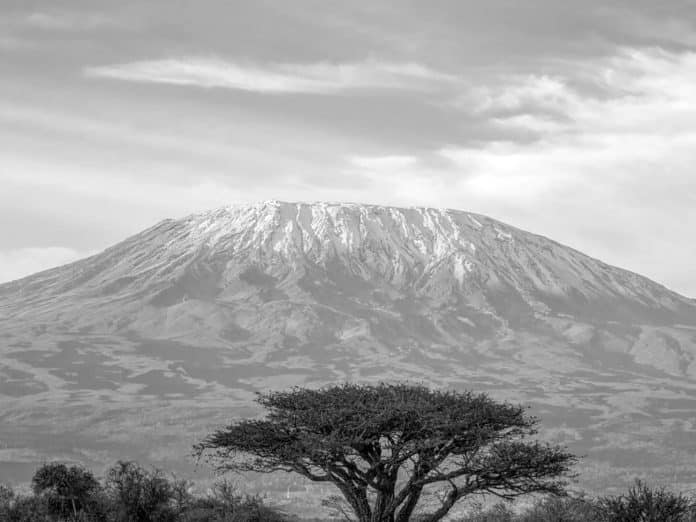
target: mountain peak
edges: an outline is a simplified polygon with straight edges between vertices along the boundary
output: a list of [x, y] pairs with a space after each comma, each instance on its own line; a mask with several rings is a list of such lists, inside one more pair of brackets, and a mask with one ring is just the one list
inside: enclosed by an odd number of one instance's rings
[[[150, 304], [170, 302], [160, 296], [169, 294], [172, 299], [201, 299], [212, 301], [226, 295], [230, 283], [252, 268], [272, 278], [278, 284], [295, 288], [312, 272], [320, 282], [338, 279], [354, 287], [370, 285], [407, 297], [411, 295], [431, 299], [433, 303], [464, 302], [492, 313], [511, 314], [509, 321], [541, 314], [569, 313], [608, 320], [623, 314], [646, 321], [694, 321], [692, 302], [643, 277], [611, 266], [541, 236], [526, 232], [488, 217], [457, 210], [420, 207], [405, 208], [351, 203], [295, 203], [270, 200], [256, 203], [234, 205], [163, 222], [91, 258], [0, 287], [0, 295], [19, 289], [22, 302], [62, 296], [65, 291], [92, 299], [149, 299]], [[502, 295], [507, 304], [499, 303]]]

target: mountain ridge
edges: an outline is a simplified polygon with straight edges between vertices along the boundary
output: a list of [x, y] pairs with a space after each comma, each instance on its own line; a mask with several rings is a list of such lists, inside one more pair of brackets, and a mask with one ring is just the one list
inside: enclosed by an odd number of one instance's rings
[[521, 233], [531, 235], [555, 245], [590, 259], [602, 265], [648, 280], [652, 283], [692, 303], [696, 303], [696, 299], [684, 295], [669, 288], [663, 284], [650, 279], [635, 271], [606, 263], [600, 259], [586, 254], [580, 250], [543, 235], [530, 232], [481, 214], [444, 207], [404, 206], [389, 206], [351, 202], [316, 201], [312, 202], [293, 202], [271, 199], [254, 203], [230, 205], [207, 211], [188, 214], [180, 218], [166, 218], [149, 227], [102, 251], [66, 264], [44, 270], [13, 280], [0, 283], [0, 287], [12, 286], [28, 279], [66, 267], [85, 262], [99, 256], [140, 235], [157, 230], [165, 226], [207, 215], [242, 208], [261, 208], [269, 206], [284, 207], [311, 207], [319, 205], [326, 207], [330, 207], [378, 209], [391, 209], [399, 211], [434, 211], [448, 214], [453, 213], [469, 215], [474, 219], [479, 218], [485, 219]]
[[58, 266], [50, 268], [12, 280], [0, 283], [0, 287], [13, 284], [36, 276], [91, 259], [109, 250], [134, 237], [170, 224], [208, 214], [237, 208], [254, 207], [261, 207], [267, 205], [295, 205], [312, 206], [316, 205], [375, 208], [390, 208], [400, 210], [411, 210], [415, 211], [430, 210], [445, 212], [463, 213], [475, 217], [482, 217], [498, 223], [506, 227], [535, 236], [603, 264], [640, 277], [646, 279], [691, 302], [696, 302], [696, 299], [672, 290], [666, 285], [653, 280], [633, 270], [604, 262], [600, 258], [588, 255], [579, 249], [565, 244], [543, 235], [530, 232], [502, 221], [491, 218], [482, 214], [445, 207], [405, 206], [391, 206], [353, 202], [325, 201], [313, 201], [291, 202], [282, 200], [270, 199], [252, 203], [243, 203], [228, 205], [207, 211], [191, 213], [179, 218], [166, 218], [112, 246], [83, 258]]

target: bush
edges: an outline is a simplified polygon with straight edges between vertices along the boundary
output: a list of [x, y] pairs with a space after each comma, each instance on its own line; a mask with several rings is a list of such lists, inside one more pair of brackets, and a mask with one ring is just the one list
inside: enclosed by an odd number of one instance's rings
[[593, 501], [584, 499], [583, 497], [578, 498], [564, 497], [549, 497], [540, 501], [522, 515], [516, 520], [520, 522], [600, 522], [601, 520], [599, 511]]
[[280, 522], [290, 520], [287, 516], [265, 505], [260, 497], [241, 494], [234, 485], [227, 481], [221, 481], [214, 486], [212, 492], [206, 497], [194, 499], [186, 511], [181, 514], [180, 521], [185, 522]]
[[4, 522], [48, 522], [52, 520], [48, 510], [45, 498], [37, 496], [17, 496], [13, 495], [11, 499], [5, 499], [8, 501], [0, 506], [0, 519]]
[[175, 513], [169, 502], [173, 501], [174, 494], [172, 486], [162, 474], [160, 470], [148, 471], [133, 462], [120, 461], [108, 471], [106, 479], [106, 489], [113, 505], [112, 517], [115, 522], [169, 522], [175, 520]]
[[547, 497], [539, 500], [531, 507], [519, 514], [515, 514], [506, 504], [498, 504], [487, 510], [479, 508], [467, 517], [463, 522], [696, 522], [696, 509], [693, 502], [688, 497], [670, 492], [663, 488], [653, 489], [638, 480], [624, 495], [603, 497], [596, 500], [592, 499], [564, 497]]
[[210, 495], [203, 497], [195, 497], [189, 492], [191, 485], [188, 481], [174, 479], [170, 481], [158, 470], [148, 471], [133, 462], [118, 462], [107, 474], [105, 490], [109, 496], [112, 508], [108, 520], [116, 522], [280, 522], [287, 519], [281, 514], [263, 504], [262, 500], [258, 497], [240, 494], [229, 482], [222, 482], [216, 485]]
[[632, 486], [625, 495], [601, 497], [597, 503], [602, 513], [602, 520], [609, 522], [685, 522], [696, 519], [696, 506], [688, 497], [668, 491], [664, 488], [652, 488], [639, 480]]
[[479, 505], [475, 508], [474, 512], [465, 519], [465, 522], [513, 522], [514, 518], [514, 514], [509, 505], [503, 503], [499, 503], [486, 510], [485, 510]]

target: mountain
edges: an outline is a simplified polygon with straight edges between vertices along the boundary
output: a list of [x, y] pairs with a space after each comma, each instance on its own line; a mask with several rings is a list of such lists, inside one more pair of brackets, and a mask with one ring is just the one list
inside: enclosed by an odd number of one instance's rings
[[71, 458], [99, 466], [124, 456], [145, 459], [171, 469], [184, 460], [195, 440], [234, 416], [255, 414], [254, 391], [334, 382], [406, 379], [434, 385], [485, 390], [495, 397], [528, 403], [544, 423], [543, 435], [586, 455], [581, 480], [591, 488], [606, 484], [622, 486], [643, 470], [671, 483], [696, 486], [696, 439], [692, 436], [696, 398], [696, 302], [636, 274], [606, 264], [553, 241], [481, 215], [452, 210], [324, 203], [300, 204], [273, 201], [226, 208], [162, 222], [94, 256], [0, 286], [0, 479], [24, 478], [35, 465], [48, 458]]

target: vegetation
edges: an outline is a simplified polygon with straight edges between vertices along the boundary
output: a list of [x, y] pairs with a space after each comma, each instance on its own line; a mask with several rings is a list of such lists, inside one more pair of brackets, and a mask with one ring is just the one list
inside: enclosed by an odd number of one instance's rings
[[[35, 472], [32, 495], [18, 495], [9, 487], [0, 485], [0, 521], [5, 522], [259, 522], [285, 522], [297, 519], [267, 506], [257, 497], [242, 494], [227, 481], [220, 481], [207, 496], [196, 496], [190, 493], [190, 484], [185, 481], [166, 478], [159, 470], [147, 470], [131, 462], [119, 462], [108, 472], [105, 481], [92, 481], [93, 473], [78, 466], [69, 467], [54, 463], [44, 465]], [[693, 499], [661, 488], [653, 488], [639, 481], [623, 495], [599, 498], [543, 496], [526, 509], [516, 512], [509, 503], [501, 502], [486, 509], [475, 504], [467, 517], [456, 519], [460, 522], [696, 522], [696, 504]], [[325, 506], [333, 508], [335, 520], [355, 520], [354, 515], [344, 509], [339, 497], [328, 498]], [[421, 521], [423, 517], [415, 515], [410, 520]], [[311, 520], [327, 520], [321, 516]], [[46, 482], [52, 485], [35, 487]], [[315, 517], [317, 513], [305, 513]]]
[[458, 501], [474, 494], [487, 493], [507, 499], [530, 493], [564, 494], [565, 480], [577, 458], [563, 448], [527, 440], [535, 431], [537, 419], [527, 416], [523, 407], [493, 401], [487, 395], [468, 392], [434, 391], [425, 387], [402, 384], [359, 385], [346, 384], [315, 390], [296, 388], [290, 391], [261, 394], [257, 401], [269, 411], [265, 419], [242, 420], [212, 434], [197, 446], [198, 453], [210, 455], [220, 470], [270, 472], [281, 471], [296, 472], [313, 481], [333, 483], [342, 494], [356, 520], [363, 522], [404, 522], [412, 520], [427, 489], [438, 489], [441, 493], [439, 505], [418, 520], [430, 522], [441, 520]]
[[99, 484], [91, 472], [79, 466], [68, 467], [64, 464], [58, 463], [52, 463], [42, 466], [34, 475], [32, 481], [32, 488], [36, 496], [43, 496], [48, 514], [64, 518], [69, 516], [76, 517], [80, 513], [93, 511], [93, 500], [99, 488]]
[[[487, 508], [469, 503], [468, 515], [459, 522], [696, 522], [696, 501], [684, 495], [638, 482], [622, 495], [593, 498], [567, 496], [564, 482], [576, 458], [562, 448], [528, 440], [538, 422], [520, 407], [492, 401], [486, 395], [432, 391], [422, 386], [382, 385], [374, 386], [341, 385], [315, 390], [298, 389], [260, 395], [258, 401], [270, 411], [265, 419], [239, 421], [211, 435], [196, 447], [199, 455], [210, 455], [220, 470], [295, 471], [311, 480], [334, 483], [339, 493], [326, 499], [323, 506], [339, 520], [384, 522], [440, 520], [457, 501], [479, 493], [504, 500]], [[123, 460], [109, 469], [102, 480], [82, 466], [47, 462], [34, 473], [30, 494], [20, 494], [0, 483], [0, 522], [279, 522], [297, 519], [265, 505], [259, 497], [242, 494], [226, 480], [218, 483], [205, 495], [195, 495], [191, 483]], [[535, 494], [533, 505], [522, 511], [512, 508], [510, 500], [528, 493]], [[424, 498], [438, 498], [439, 506], [417, 510]], [[326, 520], [323, 514], [305, 513], [314, 520]]]
[[9, 487], [0, 485], [0, 521], [5, 522], [225, 522], [277, 522], [291, 520], [291, 518], [265, 505], [259, 497], [241, 494], [227, 482], [218, 483], [208, 495], [196, 496], [191, 493], [191, 484], [185, 481], [169, 479], [159, 470], [147, 470], [132, 462], [119, 462], [110, 469], [102, 482], [98, 481], [90, 471], [78, 466], [68, 466], [58, 463], [45, 464], [36, 471], [32, 480], [32, 495], [18, 495]]
[[696, 503], [682, 494], [676, 494], [663, 488], [654, 489], [640, 481], [636, 481], [635, 485], [629, 489], [626, 494], [614, 497], [605, 497], [600, 499], [598, 503], [599, 510], [605, 515], [605, 519], [614, 522], [641, 522], [645, 521], [652, 522], [669, 522], [696, 521]]
[[541, 499], [530, 508], [516, 515], [509, 505], [498, 504], [486, 510], [479, 509], [461, 522], [696, 522], [696, 505], [693, 500], [662, 488], [653, 488], [638, 480], [635, 485], [622, 495], [601, 497], [597, 499], [577, 498], [562, 498], [554, 497]]

